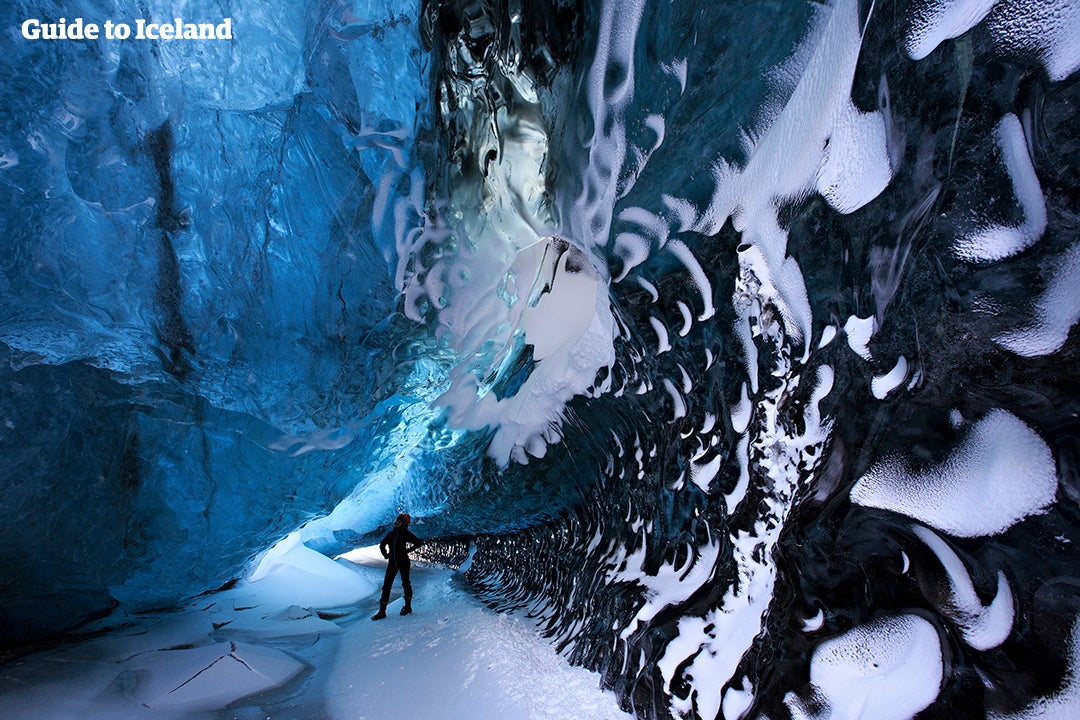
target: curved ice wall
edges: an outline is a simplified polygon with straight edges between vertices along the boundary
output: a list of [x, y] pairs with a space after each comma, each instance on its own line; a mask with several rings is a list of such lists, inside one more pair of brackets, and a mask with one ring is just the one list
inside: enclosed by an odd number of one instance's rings
[[[460, 428], [486, 427], [494, 436], [487, 455], [515, 478], [525, 466], [553, 484], [574, 476], [584, 498], [555, 521], [522, 531], [464, 538], [443, 548], [493, 605], [526, 608], [573, 660], [598, 669], [642, 717], [1068, 717], [1076, 712], [1076, 346], [1069, 336], [1077, 317], [1075, 71], [1080, 63], [1080, 8], [1069, 2], [837, 2], [818, 4], [589, 3], [577, 9], [583, 40], [552, 74], [521, 61], [519, 5], [463, 3], [439, 16], [435, 54], [458, 61], [471, 49], [471, 70], [445, 80], [436, 113], [448, 159], [446, 202], [431, 233], [407, 291], [418, 315], [468, 358], [441, 399]], [[545, 274], [546, 258], [566, 245], [589, 282]], [[526, 313], [561, 296], [570, 312], [556, 329], [528, 323]], [[505, 291], [528, 261], [529, 296]], [[569, 353], [536, 361], [535, 348], [555, 344]], [[468, 273], [476, 261], [497, 272], [478, 281]]]
[[[1069, 0], [713, 3], [671, 2], [324, 2], [228, 5], [238, 39], [231, 44], [29, 43], [3, 35], [6, 105], [0, 112], [2, 213], [3, 497], [2, 612], [5, 645], [63, 631], [114, 606], [159, 607], [234, 579], [257, 552], [298, 526], [305, 543], [329, 553], [363, 542], [403, 506], [493, 605], [526, 608], [571, 659], [598, 670], [641, 717], [1069, 717], [1075, 713], [1078, 649], [1076, 393], [1078, 142], [1075, 126], [1080, 10]], [[26, 17], [220, 17], [221, 5], [191, 2], [12, 4], [0, 11], [4, 28]]]
[[[433, 361], [410, 354], [413, 333], [396, 312], [397, 238], [422, 210], [423, 176], [412, 149], [427, 105], [427, 63], [418, 32], [416, 9], [326, 2], [293, 3], [119, 2], [11, 2], [0, 9], [5, 106], [0, 111], [0, 154], [2, 425], [0, 637], [5, 645], [66, 629], [123, 601], [132, 607], [160, 606], [233, 580], [254, 554], [304, 521], [333, 509], [365, 475], [399, 451], [385, 443], [428, 394]], [[17, 32], [22, 20], [171, 18], [212, 22], [231, 15], [237, 40], [230, 42], [25, 42]], [[372, 528], [397, 509], [389, 500], [372, 508]]]

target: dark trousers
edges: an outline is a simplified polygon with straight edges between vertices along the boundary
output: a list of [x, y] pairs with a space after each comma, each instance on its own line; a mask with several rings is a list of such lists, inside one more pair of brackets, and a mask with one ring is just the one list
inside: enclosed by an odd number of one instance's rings
[[410, 562], [406, 562], [399, 564], [391, 560], [388, 564], [383, 585], [380, 606], [385, 608], [389, 601], [392, 585], [396, 574], [400, 572], [402, 585], [404, 593], [405, 605], [411, 605], [412, 593], [412, 589], [410, 577]]

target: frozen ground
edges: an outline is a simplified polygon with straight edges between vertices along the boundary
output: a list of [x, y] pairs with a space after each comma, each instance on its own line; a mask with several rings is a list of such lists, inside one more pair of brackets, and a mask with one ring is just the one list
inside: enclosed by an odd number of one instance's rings
[[402, 618], [399, 583], [386, 620], [372, 622], [384, 564], [362, 553], [334, 563], [298, 545], [276, 559], [253, 583], [199, 599], [181, 612], [134, 619], [130, 625], [73, 645], [38, 653], [0, 667], [0, 717], [24, 720], [123, 720], [130, 718], [269, 720], [381, 720], [392, 717], [449, 720], [519, 719], [598, 720], [632, 717], [620, 711], [612, 694], [600, 691], [598, 675], [571, 666], [537, 633], [528, 618], [491, 612], [464, 590], [461, 578], [450, 570], [414, 564], [414, 615]]

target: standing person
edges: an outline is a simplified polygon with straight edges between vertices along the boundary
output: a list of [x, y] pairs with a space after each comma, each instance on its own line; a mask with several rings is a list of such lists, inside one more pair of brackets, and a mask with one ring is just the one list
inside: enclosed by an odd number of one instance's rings
[[377, 620], [386, 618], [386, 609], [395, 575], [400, 572], [405, 602], [400, 615], [407, 615], [411, 613], [412, 587], [410, 577], [410, 561], [408, 553], [422, 546], [423, 542], [407, 529], [412, 517], [406, 513], [401, 513], [397, 518], [393, 528], [382, 540], [379, 547], [388, 564], [383, 585], [379, 612], [371, 618]]

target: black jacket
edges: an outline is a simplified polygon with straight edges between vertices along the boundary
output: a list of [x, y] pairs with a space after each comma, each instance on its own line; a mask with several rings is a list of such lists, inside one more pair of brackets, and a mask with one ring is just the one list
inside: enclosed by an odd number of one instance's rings
[[395, 564], [405, 564], [409, 562], [408, 553], [422, 546], [423, 542], [407, 529], [394, 527], [383, 539], [380, 543], [380, 550], [385, 557]]

